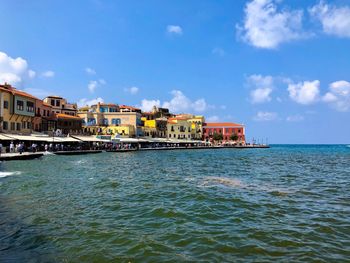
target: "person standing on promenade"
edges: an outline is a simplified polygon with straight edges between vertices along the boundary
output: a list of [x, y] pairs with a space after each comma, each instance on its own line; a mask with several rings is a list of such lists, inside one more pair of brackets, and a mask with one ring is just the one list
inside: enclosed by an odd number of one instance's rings
[[23, 153], [23, 149], [24, 145], [21, 143], [19, 143], [18, 148], [19, 153], [22, 154]]
[[10, 147], [10, 153], [13, 153], [14, 151], [14, 145], [12, 141], [11, 140]]
[[2, 152], [3, 146], [1, 142], [0, 141], [0, 157]]
[[48, 150], [48, 144], [45, 144], [44, 148], [47, 153]]

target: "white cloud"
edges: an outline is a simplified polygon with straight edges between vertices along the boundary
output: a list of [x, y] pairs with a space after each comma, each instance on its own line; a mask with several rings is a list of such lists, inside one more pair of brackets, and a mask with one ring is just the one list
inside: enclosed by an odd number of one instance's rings
[[218, 122], [220, 119], [218, 116], [214, 115], [215, 116], [211, 116], [207, 118], [206, 119], [207, 122]]
[[278, 118], [278, 114], [274, 112], [265, 112], [259, 111], [255, 117], [253, 119], [256, 121], [272, 121], [277, 119]]
[[217, 55], [221, 57], [225, 56], [226, 52], [221, 48], [217, 47], [212, 50], [212, 54]]
[[170, 101], [167, 101], [163, 103], [163, 107], [167, 108], [171, 111], [177, 113], [182, 113], [190, 111], [202, 112], [206, 110], [210, 107], [203, 98], [199, 99], [195, 101], [192, 101], [181, 92], [181, 91], [177, 90], [174, 90], [170, 93], [174, 96], [173, 97]]
[[88, 91], [89, 89], [90, 93], [94, 93], [97, 88], [102, 86], [103, 85], [107, 84], [105, 83], [107, 82], [103, 79], [99, 79], [98, 81], [94, 80], [90, 81], [88, 84]]
[[322, 24], [323, 30], [326, 34], [335, 35], [339, 37], [350, 37], [350, 7], [346, 6], [338, 7], [331, 5], [326, 4], [325, 1], [320, 1], [318, 4], [309, 9], [310, 14], [315, 18]]
[[31, 79], [35, 77], [36, 76], [36, 72], [32, 70], [28, 70], [28, 75], [30, 79], [31, 77]]
[[254, 89], [250, 92], [250, 99], [253, 104], [258, 103], [262, 103], [271, 101], [271, 96], [270, 96], [273, 90], [274, 86], [274, 80], [272, 76], [252, 75], [248, 77], [247, 82], [249, 87]]
[[329, 88], [329, 92], [328, 92], [323, 96], [322, 100], [327, 103], [328, 103], [334, 108], [339, 111], [349, 111], [350, 109], [350, 82], [349, 82], [342, 80], [341, 81], [337, 81], [330, 84]]
[[139, 88], [134, 86], [133, 87], [127, 88], [124, 89], [124, 91], [131, 94], [132, 95], [134, 95], [138, 93], [139, 92]]
[[28, 69], [28, 64], [26, 60], [20, 57], [14, 58], [13, 58], [9, 56], [5, 53], [4, 52], [0, 52], [0, 83], [2, 84], [6, 82], [10, 84], [15, 86], [19, 86], [27, 79], [33, 78], [35, 77], [35, 73], [32, 69]]
[[105, 101], [100, 97], [94, 99], [88, 100], [90, 99], [84, 98], [80, 99], [77, 103], [78, 107], [89, 106], [97, 104], [98, 102], [102, 103]]
[[90, 75], [95, 75], [96, 73], [97, 72], [93, 69], [89, 67], [87, 67], [86, 69], [85, 67], [85, 72]]
[[193, 101], [184, 95], [181, 91], [177, 90], [173, 90], [171, 93], [173, 97], [168, 101], [161, 103], [160, 99], [153, 100], [149, 100], [145, 99], [141, 101], [141, 105], [138, 107], [145, 111], [150, 111], [153, 106], [168, 108], [171, 112], [176, 113], [181, 113], [202, 112], [215, 107], [211, 105], [208, 105], [205, 99], [201, 98]]
[[171, 34], [180, 35], [182, 35], [183, 32], [181, 27], [177, 25], [168, 25], [167, 28], [167, 32]]
[[299, 114], [295, 115], [291, 115], [286, 118], [286, 121], [291, 122], [299, 122], [304, 120], [304, 117], [302, 115], [298, 115]]
[[317, 102], [319, 99], [320, 90], [319, 86], [320, 86], [320, 80], [316, 80], [311, 82], [310, 81], [306, 81], [294, 84], [290, 83], [288, 86], [289, 97], [294, 101], [300, 104], [307, 105]]
[[104, 85], [108, 84], [107, 83], [104, 79], [99, 79], [99, 84]]
[[139, 107], [142, 111], [146, 112], [151, 111], [154, 106], [159, 107], [161, 106], [161, 104], [160, 100], [150, 100], [144, 99], [141, 101], [141, 105]]
[[43, 77], [50, 78], [55, 76], [55, 73], [53, 71], [49, 70], [44, 72], [40, 75]]
[[306, 35], [303, 31], [302, 27], [303, 11], [301, 10], [290, 10], [284, 9], [279, 11], [275, 3], [281, 1], [265, 0], [254, 0], [247, 3], [245, 9], [245, 16], [243, 26], [236, 26], [238, 33], [244, 41], [254, 46], [259, 48], [274, 49], [284, 42], [288, 42], [306, 37]]

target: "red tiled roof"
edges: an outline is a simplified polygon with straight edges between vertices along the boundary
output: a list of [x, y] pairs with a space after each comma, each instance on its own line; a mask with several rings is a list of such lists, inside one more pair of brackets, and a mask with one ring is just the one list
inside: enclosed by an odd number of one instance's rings
[[132, 106], [122, 105], [118, 106], [121, 108], [122, 108], [134, 110], [139, 110], [141, 109]]
[[14, 95], [16, 95], [29, 98], [37, 100], [39, 100], [40, 99], [30, 94], [20, 90], [18, 90], [10, 85], [0, 85], [0, 89], [6, 92], [9, 92], [13, 94]]
[[203, 127], [242, 127], [245, 125], [235, 123], [225, 122], [218, 122], [216, 123], [204, 123]]
[[59, 113], [55, 115], [58, 117], [56, 118], [68, 119], [72, 119], [81, 120], [83, 119], [77, 116], [73, 116], [66, 114]]

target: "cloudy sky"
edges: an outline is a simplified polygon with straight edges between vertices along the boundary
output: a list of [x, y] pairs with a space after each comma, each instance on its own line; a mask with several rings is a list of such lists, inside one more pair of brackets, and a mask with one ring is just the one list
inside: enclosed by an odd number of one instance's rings
[[151, 0], [127, 1], [97, 0], [66, 1], [44, 0], [22, 1], [2, 0], [0, 4], [1, 21], [0, 26], [0, 82], [9, 82], [21, 89], [42, 97], [55, 93], [83, 105], [100, 101], [134, 105], [148, 111], [153, 105], [168, 107], [174, 112], [204, 114], [209, 121], [226, 121], [244, 123], [247, 128], [247, 139], [267, 140], [271, 143], [350, 143], [350, 0], [272, 0], [234, 1], [230, 0], [156, 1]]

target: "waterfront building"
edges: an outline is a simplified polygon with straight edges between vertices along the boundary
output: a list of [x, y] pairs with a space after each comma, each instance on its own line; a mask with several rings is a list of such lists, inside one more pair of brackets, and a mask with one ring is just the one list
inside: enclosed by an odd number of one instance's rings
[[203, 135], [203, 130], [202, 128], [205, 121], [205, 120], [204, 116], [200, 115], [184, 114], [178, 114], [180, 115], [176, 115], [176, 117], [186, 119], [190, 124], [191, 122], [191, 128], [193, 136], [193, 139], [200, 140], [202, 139]]
[[143, 133], [145, 137], [158, 138], [166, 138], [167, 124], [167, 118], [163, 117], [150, 120], [145, 119], [145, 117], [142, 117], [143, 123]]
[[52, 106], [46, 103], [39, 99], [37, 99], [35, 103], [35, 116], [33, 120], [33, 130], [37, 132], [42, 132], [46, 133], [49, 131], [51, 131], [56, 127], [55, 122], [55, 115], [52, 109]]
[[184, 139], [189, 140], [196, 139], [196, 130], [198, 127], [196, 123], [195, 125], [195, 129], [192, 129], [192, 123], [188, 121], [188, 118], [175, 117], [173, 118], [169, 118], [167, 124], [167, 138], [172, 139]]
[[61, 113], [57, 113], [56, 115], [55, 113], [55, 117], [54, 121], [56, 121], [56, 125], [54, 130], [57, 136], [61, 135], [76, 134], [81, 134], [83, 129], [82, 128], [83, 119], [79, 117]]
[[133, 107], [124, 105], [120, 106], [116, 104], [97, 103], [99, 104], [84, 107], [80, 108], [78, 112], [78, 116], [83, 119], [83, 131], [90, 134], [97, 135], [110, 135], [130, 137], [137, 137], [142, 135], [141, 110]]
[[175, 115], [171, 114], [167, 108], [162, 108], [154, 106], [150, 112], [142, 112], [142, 116], [143, 120], [154, 120], [158, 118], [166, 118], [166, 119], [170, 117], [175, 117]]
[[4, 85], [0, 85], [0, 131], [7, 133], [30, 134], [33, 128], [32, 123], [35, 116], [35, 106], [36, 100], [40, 100], [39, 99], [25, 92], [18, 90], [10, 85], [6, 83]]
[[73, 116], [77, 116], [77, 104], [75, 103], [68, 103], [66, 99], [62, 97], [53, 95], [45, 98], [43, 101], [48, 104], [52, 106], [52, 110], [57, 114], [64, 114]]
[[235, 141], [241, 143], [245, 144], [245, 129], [244, 125], [240, 124], [227, 122], [222, 122], [224, 123], [204, 123], [203, 126], [203, 139], [207, 141], [212, 141], [214, 136], [214, 134], [221, 134], [222, 136], [222, 140], [225, 142], [229, 141], [233, 141], [234, 134], [237, 137]]

